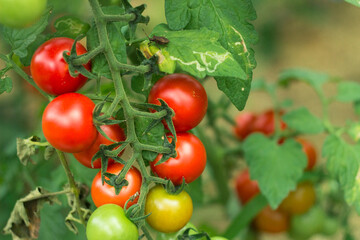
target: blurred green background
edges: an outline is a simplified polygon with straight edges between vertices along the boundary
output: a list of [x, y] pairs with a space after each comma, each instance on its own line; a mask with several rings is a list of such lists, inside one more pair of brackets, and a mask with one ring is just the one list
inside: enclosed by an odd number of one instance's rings
[[[360, 9], [342, 1], [328, 0], [275, 0], [269, 1], [253, 0], [259, 18], [253, 23], [259, 34], [259, 43], [254, 47], [258, 65], [254, 72], [254, 78], [264, 78], [268, 81], [274, 81], [281, 70], [294, 67], [301, 67], [325, 72], [344, 79], [357, 81], [360, 76]], [[9, 94], [0, 94], [0, 227], [3, 228], [17, 199], [24, 196], [36, 186], [41, 186], [50, 191], [59, 191], [66, 182], [66, 175], [56, 159], [45, 161], [40, 154], [26, 167], [21, 165], [16, 155], [16, 137], [26, 138], [32, 135], [42, 136], [41, 129], [41, 114], [46, 104], [45, 100], [34, 91], [21, 79], [14, 75], [14, 90]], [[85, 239], [84, 228], [79, 227], [80, 233], [76, 236], [67, 230], [64, 223], [64, 219], [69, 209], [66, 203], [66, 199], [62, 198], [63, 206], [53, 206], [45, 205], [41, 215], [40, 240]], [[231, 218], [228, 214], [239, 208], [235, 199], [226, 210], [225, 206], [215, 205], [200, 207], [196, 208], [193, 217], [193, 221], [197, 226], [204, 225], [214, 231], [222, 232], [230, 222]], [[278, 92], [281, 98], [292, 98], [295, 105], [303, 105], [309, 108], [314, 113], [320, 112], [320, 105], [314, 93], [301, 83], [296, 83], [291, 88]], [[86, 0], [52, 0], [56, 14], [72, 14], [86, 20], [89, 13], [89, 7]], [[134, 6], [145, 2], [148, 7], [145, 13], [152, 18], [148, 26], [140, 26], [139, 34], [144, 35], [143, 30], [149, 34], [152, 28], [159, 23], [165, 22], [164, 11], [164, 0], [151, 1], [139, 0], [133, 0]], [[253, 92], [250, 96], [245, 110], [259, 112], [272, 107], [268, 97], [264, 93]], [[97, 170], [86, 169], [73, 159], [69, 157], [76, 180], [90, 184]], [[344, 123], [346, 119], [355, 117], [350, 106], [343, 104], [335, 104], [330, 111], [335, 123]], [[221, 93], [217, 90], [215, 81], [207, 81], [206, 88], [210, 98], [217, 98]], [[206, 172], [203, 177], [205, 191], [212, 192], [211, 176]], [[0, 52], [6, 54], [8, 51], [0, 36]], [[316, 146], [320, 149], [322, 141], [322, 136], [312, 139]], [[274, 236], [263, 234], [262, 239], [274, 239]], [[276, 235], [275, 239], [287, 239], [286, 235]], [[331, 86], [326, 86], [329, 94], [335, 91]], [[233, 108], [231, 113], [234, 117], [238, 112]], [[358, 224], [358, 218], [354, 215], [354, 224]], [[1, 236], [0, 239], [12, 239], [8, 236]], [[229, 186], [234, 186], [230, 181]]]

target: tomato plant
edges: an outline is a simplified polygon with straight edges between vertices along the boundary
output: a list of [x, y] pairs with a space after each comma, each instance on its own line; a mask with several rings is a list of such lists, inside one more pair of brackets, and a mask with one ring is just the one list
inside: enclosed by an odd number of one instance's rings
[[260, 213], [254, 218], [254, 222], [253, 223], [256, 229], [260, 231], [271, 233], [278, 233], [287, 231], [289, 227], [289, 216], [285, 213], [279, 210], [274, 210], [267, 206], [267, 207], [260, 211]]
[[242, 172], [236, 177], [236, 182], [235, 184], [236, 190], [238, 197], [242, 204], [245, 204], [260, 192], [260, 190], [257, 182], [253, 180], [250, 179], [250, 175], [248, 169], [247, 169]]
[[88, 221], [86, 228], [86, 235], [88, 240], [110, 239], [115, 240], [138, 240], [139, 234], [136, 225], [128, 219], [125, 215], [124, 210], [120, 206], [113, 204], [106, 204], [98, 208], [93, 212]]
[[[156, 17], [165, 18], [157, 22], [145, 15], [145, 4], [135, 5], [142, 1], [118, 0], [50, 1], [47, 9], [45, 0], [0, 0], [0, 95], [1, 116], [0, 120], [1, 144], [0, 159], [9, 159], [0, 163], [0, 201], [4, 206], [2, 216], [9, 215], [8, 223], [0, 218], [4, 233], [16, 239], [71, 239], [70, 232], [78, 233], [78, 238], [85, 239], [85, 228], [88, 224], [88, 239], [142, 239], [153, 240], [154, 236], [167, 238], [232, 239], [260, 232], [275, 233], [288, 231], [290, 235], [299, 238], [309, 238], [316, 234], [331, 235], [338, 227], [344, 239], [358, 239], [352, 232], [351, 219], [354, 211], [360, 212], [360, 191], [358, 186], [360, 126], [358, 121], [360, 84], [306, 69], [294, 68], [282, 71], [276, 79], [265, 79], [260, 76], [275, 76], [259, 71], [253, 81], [255, 66], [276, 58], [270, 54], [259, 54], [256, 63], [253, 46], [260, 34], [260, 45], [264, 38], [266, 43], [258, 48], [261, 53], [264, 47], [280, 52], [275, 45], [286, 41], [277, 41], [283, 32], [278, 17], [290, 15], [289, 24], [299, 15], [294, 8], [307, 10], [305, 18], [317, 11], [319, 3], [290, 2], [284, 7], [278, 2], [222, 0], [207, 1], [195, 0], [182, 1], [178, 0], [152, 1], [148, 6], [156, 10]], [[353, 106], [354, 116], [334, 122], [332, 104], [339, 103]], [[272, 20], [261, 19], [258, 34], [252, 24], [258, 15], [255, 10], [258, 6], [270, 12], [269, 6], [287, 12], [283, 14], [271, 14]], [[297, 95], [292, 92], [299, 85], [298, 95], [306, 95], [304, 87], [311, 87], [320, 100], [308, 99], [310, 104], [320, 103], [319, 109], [302, 106]], [[184, 230], [193, 213], [193, 204], [200, 211], [194, 211], [194, 222], [201, 222], [204, 232]], [[317, 134], [324, 140], [314, 144], [322, 154], [321, 163], [311, 172], [317, 160], [315, 148], [302, 136], [317, 139]], [[32, 95], [22, 93], [23, 80], [44, 97], [34, 99]], [[293, 25], [285, 24], [293, 32], [301, 32], [304, 39], [309, 31], [298, 31]], [[261, 95], [255, 95], [246, 109], [247, 98], [255, 91], [261, 91]], [[234, 206], [233, 195], [239, 198], [242, 206]], [[64, 208], [54, 207], [59, 201], [68, 203]], [[339, 15], [329, 26], [342, 22]], [[346, 49], [341, 53], [327, 59], [339, 59]], [[287, 53], [297, 50], [303, 41], [298, 41], [298, 46]], [[322, 12], [321, 19], [326, 19], [328, 13]], [[313, 211], [315, 200], [320, 209]], [[344, 36], [340, 46], [348, 44]], [[18, 166], [17, 158], [27, 168]], [[335, 90], [327, 93], [328, 84]], [[316, 59], [314, 54], [301, 54]], [[271, 72], [280, 67], [271, 65]], [[311, 224], [310, 217], [319, 220]], [[296, 80], [305, 84], [293, 85]], [[88, 202], [89, 193], [94, 201]], [[360, 6], [356, 1], [347, 0], [352, 3]], [[338, 109], [337, 116], [344, 117]], [[211, 211], [211, 218], [204, 215]], [[63, 222], [67, 224], [46, 224]]]
[[21, 28], [28, 27], [34, 23], [38, 20], [45, 10], [47, 4], [47, 0], [0, 0], [0, 23], [10, 27]]
[[171, 74], [160, 79], [152, 88], [149, 95], [148, 100], [149, 103], [160, 105], [159, 99], [164, 100], [175, 113], [173, 119], [174, 126], [177, 132], [182, 132], [190, 130], [199, 124], [205, 115], [208, 105], [206, 92], [202, 85], [194, 77], [184, 74]]
[[[80, 163], [89, 168], [100, 168], [101, 166], [101, 159], [99, 158], [94, 161], [92, 167], [91, 161], [94, 155], [99, 151], [100, 147], [102, 144], [107, 145], [113, 144], [115, 142], [125, 141], [125, 135], [123, 130], [119, 125], [115, 124], [112, 125], [102, 125], [101, 128], [103, 131], [107, 136], [108, 137], [114, 141], [111, 141], [101, 134], [99, 133], [97, 138], [93, 144], [87, 149], [84, 151], [72, 154], [74, 155], [74, 156]], [[113, 160], [109, 158], [109, 163], [113, 162]], [[121, 151], [119, 155], [121, 155]]]
[[177, 133], [177, 138], [176, 147], [177, 157], [168, 159], [167, 161], [157, 165], [157, 163], [162, 157], [161, 153], [154, 161], [150, 163], [152, 171], [160, 177], [168, 179], [172, 181], [176, 185], [181, 185], [183, 178], [186, 183], [190, 183], [199, 177], [204, 170], [206, 165], [206, 152], [205, 148], [200, 140], [194, 135], [190, 133], [184, 132], [186, 133]]
[[167, 193], [165, 189], [161, 186], [156, 186], [150, 190], [147, 196], [145, 207], [145, 214], [150, 214], [146, 219], [149, 225], [156, 230], [160, 232], [169, 233], [178, 231], [186, 225], [189, 221], [192, 215], [193, 209], [192, 199], [190, 197], [185, 191], [179, 192], [181, 193], [175, 195]]
[[316, 194], [312, 183], [308, 182], [301, 182], [303, 183], [299, 183], [295, 191], [290, 192], [288, 196], [284, 199], [280, 206], [280, 209], [290, 214], [299, 214], [304, 213], [314, 205], [316, 198]]
[[57, 97], [49, 103], [46, 107], [42, 117], [42, 129], [45, 137], [49, 143], [57, 149], [65, 152], [74, 153], [83, 151], [89, 148], [96, 140], [98, 133], [93, 123], [93, 112], [95, 105], [88, 97], [78, 93], [67, 93]]
[[[36, 84], [45, 92], [52, 95], [58, 95], [71, 92], [74, 92], [78, 90], [86, 83], [87, 79], [86, 77], [80, 74], [74, 78], [69, 74], [68, 66], [63, 57], [64, 51], [70, 51], [75, 40], [63, 37], [60, 38], [54, 38], [49, 40], [43, 44], [37, 49], [32, 58], [30, 67], [32, 76]], [[84, 54], [88, 51], [79, 43], [76, 43], [76, 51], [78, 55]], [[83, 66], [88, 70], [90, 70], [91, 65], [88, 63]]]
[[[105, 204], [116, 204], [124, 208], [126, 202], [134, 195], [140, 192], [142, 181], [141, 173], [134, 166], [125, 174], [125, 180], [129, 183], [125, 186], [123, 186], [119, 194], [116, 194], [114, 187], [106, 183], [102, 183], [101, 175], [101, 171], [94, 177], [91, 188], [91, 193], [92, 199], [94, 203], [97, 207], [101, 206]], [[108, 167], [107, 172], [114, 174], [119, 174], [124, 166], [118, 163], [113, 163]], [[138, 197], [131, 201], [128, 202], [127, 207], [129, 207], [137, 202]]]

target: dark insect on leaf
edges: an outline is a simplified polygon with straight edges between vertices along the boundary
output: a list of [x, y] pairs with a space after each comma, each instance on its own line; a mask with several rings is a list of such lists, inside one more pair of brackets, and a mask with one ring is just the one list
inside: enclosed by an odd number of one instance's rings
[[165, 38], [167, 37], [156, 36], [154, 35], [153, 37], [149, 38], [149, 40], [156, 43], [160, 45], [165, 45], [169, 43], [169, 39]]

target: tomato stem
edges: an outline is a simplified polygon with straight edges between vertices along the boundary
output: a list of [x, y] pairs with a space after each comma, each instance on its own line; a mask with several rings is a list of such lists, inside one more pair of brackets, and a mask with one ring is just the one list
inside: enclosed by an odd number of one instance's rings
[[42, 95], [50, 101], [51, 101], [53, 97], [52, 97], [39, 88], [32, 78], [19, 67], [11, 58], [6, 56], [2, 54], [0, 54], [0, 59], [4, 60], [6, 63], [10, 64], [10, 65], [17, 74], [24, 79], [40, 92]]
[[127, 22], [134, 21], [136, 19], [136, 15], [133, 13], [129, 13], [127, 14], [117, 15], [113, 15], [105, 14], [102, 16], [105, 21], [112, 22], [120, 22], [118, 21]]
[[65, 157], [64, 153], [56, 149], [56, 151], [59, 157], [59, 159], [65, 171], [66, 175], [67, 176], [71, 191], [75, 198], [75, 207], [81, 224], [85, 225], [86, 224], [82, 214], [79, 197], [79, 194], [80, 192], [76, 184], [72, 173], [70, 169], [67, 161]]

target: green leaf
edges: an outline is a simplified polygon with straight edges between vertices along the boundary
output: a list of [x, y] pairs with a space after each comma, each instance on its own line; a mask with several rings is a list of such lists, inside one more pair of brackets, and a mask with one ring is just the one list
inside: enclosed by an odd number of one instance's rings
[[56, 30], [56, 32], [53, 37], [66, 37], [74, 39], [78, 37], [78, 36], [82, 34], [86, 34], [90, 28], [90, 25], [73, 16], [64, 16], [59, 18], [55, 21], [54, 26]]
[[20, 59], [21, 63], [25, 66], [30, 66], [32, 57], [35, 52], [38, 48], [38, 47], [48, 40], [49, 38], [47, 37], [50, 37], [43, 34], [41, 34], [37, 36], [34, 42], [31, 43], [27, 48], [27, 52], [28, 52], [26, 56], [21, 58]]
[[356, 82], [342, 82], [338, 84], [338, 90], [337, 95], [336, 97], [338, 101], [347, 102], [359, 101], [360, 99], [360, 84]]
[[21, 29], [17, 29], [5, 27], [0, 27], [0, 34], [5, 41], [9, 44], [13, 52], [21, 58], [24, 58], [29, 54], [27, 49], [29, 45], [35, 41], [38, 35], [44, 31], [47, 26], [48, 22], [48, 18], [50, 14], [50, 9], [48, 8], [45, 13], [37, 23], [28, 28]]
[[322, 121], [311, 113], [310, 113], [308, 109], [304, 107], [300, 108], [292, 111], [285, 114], [282, 118], [289, 127], [291, 129], [293, 129], [301, 133], [308, 134], [315, 134], [320, 133], [324, 131], [324, 127]]
[[186, 186], [186, 191], [188, 192], [192, 199], [195, 206], [202, 206], [204, 203], [204, 195], [203, 186], [203, 182], [201, 177], [197, 178], [197, 179]]
[[300, 144], [292, 139], [286, 140], [281, 146], [276, 142], [265, 137], [264, 135], [255, 133], [249, 136], [244, 143], [244, 152], [246, 161], [249, 166], [251, 178], [258, 181], [261, 192], [267, 199], [270, 205], [273, 209], [277, 208], [284, 198], [288, 195], [289, 191], [295, 189], [298, 181], [300, 179], [307, 164], [307, 160]]
[[360, 1], [358, 0], [345, 0], [345, 1], [358, 7], [360, 7]]
[[170, 58], [176, 62], [178, 68], [198, 78], [203, 78], [206, 76], [214, 76], [217, 82], [219, 89], [223, 91], [238, 109], [242, 109], [244, 106], [250, 90], [250, 83], [247, 79], [247, 76], [240, 64], [237, 62], [232, 53], [227, 50], [218, 42], [219, 38], [219, 33], [203, 28], [199, 30], [192, 30], [172, 31], [165, 25], [163, 24], [158, 26], [153, 30], [152, 35], [166, 37], [169, 41], [165, 49], [169, 52]]
[[[124, 22], [108, 22], [107, 26], [108, 36], [112, 50], [113, 50], [116, 58], [119, 62], [123, 63], [127, 63], [126, 41], [124, 36], [122, 33], [122, 27], [128, 25]], [[92, 73], [103, 76], [109, 79], [112, 79], [112, 77], [108, 62], [104, 55], [105, 54], [101, 54], [92, 59]], [[90, 51], [98, 47], [100, 43], [99, 41], [98, 32], [94, 23], [88, 32], [87, 37], [87, 47], [89, 51]], [[116, 6], [110, 7], [104, 7], [103, 10], [105, 14], [119, 14], [124, 13], [124, 9]]]
[[173, 30], [188, 29], [198, 29], [204, 27], [219, 33], [219, 42], [227, 51], [231, 53], [234, 58], [246, 74], [246, 76], [242, 75], [232, 76], [216, 76], [215, 79], [217, 80], [219, 89], [225, 93], [236, 107], [241, 111], [244, 107], [250, 90], [252, 75], [252, 71], [255, 67], [256, 63], [253, 49], [250, 47], [257, 42], [258, 37], [254, 27], [248, 22], [256, 19], [256, 13], [251, 0], [229, 0], [225, 1], [221, 0], [204, 1], [198, 0], [167, 0], [165, 3], [165, 12], [169, 28]]
[[343, 140], [339, 137], [334, 135], [329, 135], [324, 142], [323, 149], [322, 153], [323, 157], [327, 158], [327, 168], [330, 174], [334, 177], [339, 181], [340, 185], [344, 191], [346, 201], [349, 205], [353, 205], [356, 209], [360, 215], [360, 180], [358, 177], [359, 173], [360, 155], [360, 144], [350, 145]]
[[10, 93], [13, 87], [12, 80], [12, 79], [8, 77], [3, 77], [5, 78], [0, 78], [0, 94], [1, 94], [5, 92]]
[[316, 89], [320, 90], [322, 85], [331, 79], [330, 78], [327, 74], [326, 74], [305, 69], [297, 68], [293, 68], [295, 69], [289, 69], [282, 72], [281, 73], [278, 79], [280, 85], [287, 86], [292, 81], [297, 80], [305, 82], [312, 86]]
[[230, 52], [223, 48], [218, 41], [219, 37], [218, 33], [203, 28], [199, 30], [192, 30], [172, 31], [164, 24], [156, 26], [151, 35], [166, 37], [169, 41], [166, 48], [170, 54], [170, 58], [177, 62], [177, 66], [184, 71], [185, 71], [196, 77], [203, 78], [208, 75], [211, 76], [240, 77], [246, 78], [246, 74], [235, 60]]
[[221, 45], [230, 52], [242, 66], [245, 72], [249, 74], [256, 64], [254, 59], [253, 50], [249, 47], [257, 42], [257, 34], [253, 26], [248, 22], [256, 19], [256, 13], [253, 7], [251, 0], [230, 0], [226, 1], [220, 0], [205, 1], [197, 0], [167, 0], [165, 3], [165, 13], [170, 29], [174, 30], [187, 29], [198, 29], [204, 27], [219, 33]]
[[[145, 132], [148, 128], [148, 127], [153, 120], [152, 119], [136, 117], [135, 120], [135, 125], [136, 133], [140, 142], [144, 144], [162, 146], [164, 141], [163, 136], [165, 135], [164, 132], [164, 127], [162, 123], [160, 123], [155, 126], [151, 129], [145, 133]], [[148, 161], [153, 161], [159, 153], [147, 151], [143, 151], [143, 158]]]

